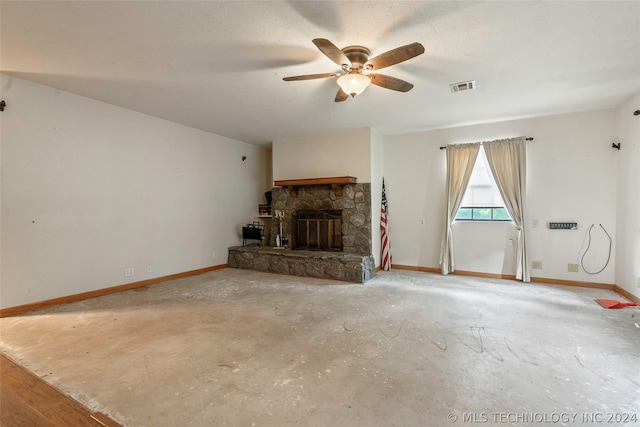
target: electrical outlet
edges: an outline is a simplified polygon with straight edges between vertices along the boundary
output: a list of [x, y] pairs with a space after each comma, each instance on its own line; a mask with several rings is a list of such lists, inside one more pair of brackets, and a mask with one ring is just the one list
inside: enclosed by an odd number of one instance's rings
[[125, 278], [126, 277], [130, 277], [135, 275], [135, 269], [133, 268], [126, 268], [124, 271]]
[[542, 261], [532, 261], [532, 269], [542, 269]]
[[419, 221], [419, 224], [422, 226], [426, 225], [425, 224], [425, 220], [421, 218]]
[[538, 228], [539, 226], [539, 220], [537, 219], [533, 219], [532, 222], [532, 228]]
[[212, 259], [217, 259], [218, 256], [217, 251], [213, 251], [212, 254]]
[[580, 265], [576, 264], [569, 263], [568, 266], [568, 272], [579, 272], [579, 266]]
[[149, 273], [153, 272], [152, 271], [152, 265], [147, 265], [146, 270]]

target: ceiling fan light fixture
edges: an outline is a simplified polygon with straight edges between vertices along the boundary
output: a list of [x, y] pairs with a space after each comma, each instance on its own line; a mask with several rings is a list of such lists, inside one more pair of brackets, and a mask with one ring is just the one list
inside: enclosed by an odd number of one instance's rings
[[343, 75], [337, 79], [337, 83], [345, 93], [350, 95], [353, 97], [362, 93], [371, 83], [370, 78], [356, 71], [353, 71], [348, 74]]
[[294, 81], [338, 77], [337, 82], [340, 88], [334, 99], [335, 102], [343, 102], [350, 96], [354, 97], [362, 92], [371, 84], [380, 87], [400, 92], [407, 92], [413, 88], [413, 84], [397, 78], [377, 73], [363, 74], [363, 71], [378, 70], [406, 61], [424, 53], [425, 49], [420, 43], [416, 42], [399, 47], [370, 58], [370, 50], [363, 46], [353, 45], [340, 49], [328, 39], [318, 38], [312, 41], [320, 51], [329, 59], [341, 68], [342, 72], [330, 73], [310, 74], [286, 77], [282, 79], [286, 81]]

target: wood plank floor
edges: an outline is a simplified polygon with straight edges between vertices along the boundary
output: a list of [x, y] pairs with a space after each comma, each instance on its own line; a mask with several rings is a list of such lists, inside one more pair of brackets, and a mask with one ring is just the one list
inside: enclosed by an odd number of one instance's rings
[[102, 413], [95, 413], [69, 397], [4, 356], [0, 354], [0, 427], [123, 427]]

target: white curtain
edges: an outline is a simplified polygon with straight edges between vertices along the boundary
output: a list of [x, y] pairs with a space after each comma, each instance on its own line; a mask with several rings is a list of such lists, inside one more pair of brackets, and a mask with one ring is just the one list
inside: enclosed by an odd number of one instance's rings
[[447, 167], [445, 221], [443, 231], [441, 246], [440, 264], [442, 274], [446, 275], [451, 272], [455, 271], [454, 267], [453, 244], [452, 231], [451, 227], [461, 203], [477, 158], [478, 153], [480, 146], [479, 142], [472, 144], [463, 144], [447, 145], [446, 152]]
[[516, 245], [516, 278], [526, 282], [530, 282], [530, 272], [527, 248], [528, 243], [525, 228], [526, 170], [526, 142], [524, 137], [520, 137], [483, 143], [485, 154], [494, 178], [507, 210], [518, 229]]

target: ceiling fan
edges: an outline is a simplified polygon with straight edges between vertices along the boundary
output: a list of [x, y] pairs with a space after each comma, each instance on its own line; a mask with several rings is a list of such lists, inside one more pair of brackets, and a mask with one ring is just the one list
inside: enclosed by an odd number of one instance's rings
[[370, 73], [364, 74], [364, 71], [377, 70], [403, 62], [424, 53], [425, 49], [421, 44], [416, 42], [393, 49], [369, 59], [370, 50], [363, 46], [350, 46], [340, 49], [327, 39], [317, 38], [312, 41], [320, 51], [335, 63], [341, 67], [344, 73], [339, 72], [303, 75], [282, 78], [286, 81], [293, 81], [325, 78], [341, 76], [336, 81], [340, 87], [335, 98], [335, 102], [345, 101], [350, 95], [354, 97], [364, 91], [369, 84], [373, 84], [385, 88], [406, 93], [413, 88], [413, 84], [397, 78], [377, 73]]

